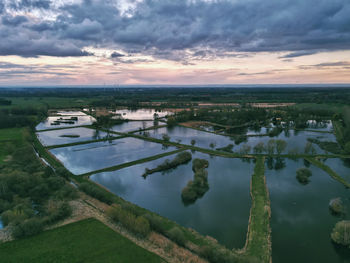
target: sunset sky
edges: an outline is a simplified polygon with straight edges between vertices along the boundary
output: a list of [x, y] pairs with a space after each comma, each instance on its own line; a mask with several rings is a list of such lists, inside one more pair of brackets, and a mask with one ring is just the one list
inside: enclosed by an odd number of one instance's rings
[[350, 0], [344, 0], [187, 0], [55, 0], [0, 0], [0, 86], [17, 85], [77, 85], [178, 84], [271, 84], [350, 83]]

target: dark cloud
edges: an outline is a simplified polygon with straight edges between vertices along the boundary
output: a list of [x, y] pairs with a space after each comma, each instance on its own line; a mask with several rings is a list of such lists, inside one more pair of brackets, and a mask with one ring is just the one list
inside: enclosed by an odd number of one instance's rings
[[111, 54], [111, 58], [115, 58], [124, 57], [125, 55], [118, 52], [114, 52]]
[[348, 69], [350, 66], [350, 62], [348, 61], [340, 61], [336, 62], [329, 62], [321, 63], [313, 65], [302, 65], [298, 67], [301, 69], [312, 69], [310, 68], [319, 69], [335, 68], [339, 68]]
[[[35, 8], [48, 9], [58, 16], [53, 20], [27, 18], [27, 23], [2, 23], [0, 30], [1, 40], [6, 44], [0, 43], [0, 54], [5, 55], [37, 56], [41, 55], [62, 56], [73, 56], [88, 55], [81, 50], [88, 46], [99, 47], [122, 50], [130, 55], [129, 49], [135, 53], [187, 63], [192, 59], [210, 59], [222, 56], [238, 56], [237, 53], [254, 52], [291, 52], [281, 58], [291, 58], [313, 54], [317, 52], [349, 49], [350, 41], [350, 1], [346, 0], [264, 0], [239, 0], [235, 1], [223, 0], [210, 1], [168, 0], [146, 0], [134, 3], [134, 7], [124, 14], [117, 8], [116, 1], [86, 0], [78, 4], [68, 4], [55, 8], [47, 1], [21, 0], [12, 4], [12, 8]], [[14, 40], [20, 40], [27, 44], [21, 47], [16, 51], [14, 47]], [[7, 15], [11, 15], [11, 6], [7, 6]], [[44, 44], [40, 45], [36, 39], [41, 38]]]
[[306, 50], [300, 50], [302, 51], [298, 51], [290, 53], [286, 55], [279, 57], [282, 58], [292, 58], [304, 56], [311, 55], [318, 53], [320, 51]]
[[337, 67], [350, 66], [350, 62], [344, 61], [339, 61], [341, 62], [326, 63], [322, 63], [314, 65], [316, 67]]
[[2, 17], [2, 24], [8, 26], [17, 26], [28, 21], [27, 17], [23, 16], [9, 16], [7, 15]]
[[51, 4], [51, 1], [47, 0], [23, 0], [19, 1], [13, 0], [15, 1], [11, 1], [10, 5], [9, 5], [12, 9], [19, 10], [36, 8], [39, 9], [49, 9]]

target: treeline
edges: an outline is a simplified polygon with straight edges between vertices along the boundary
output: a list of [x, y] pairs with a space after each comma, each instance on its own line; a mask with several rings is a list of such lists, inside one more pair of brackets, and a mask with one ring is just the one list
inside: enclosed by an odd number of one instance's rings
[[13, 107], [15, 108], [5, 109], [0, 109], [0, 128], [24, 127], [26, 126], [34, 128], [38, 122], [43, 119], [47, 117], [47, 108], [45, 107], [38, 108], [30, 107], [17, 108]]
[[0, 98], [0, 105], [5, 106], [11, 105], [12, 103], [12, 101], [11, 100], [3, 99], [5, 98]]
[[204, 121], [211, 122], [227, 126], [231, 126], [240, 125], [248, 123], [252, 125], [257, 124], [259, 127], [261, 122], [265, 123], [269, 118], [269, 113], [266, 109], [247, 107], [249, 108], [242, 108], [233, 110], [229, 107], [227, 108], [222, 108], [213, 110], [211, 109], [201, 109], [195, 110], [183, 111], [172, 116], [168, 118], [168, 124], [173, 125], [180, 122], [193, 121]]
[[44, 167], [37, 158], [31, 145], [27, 142], [21, 147], [9, 147], [9, 152], [12, 158], [0, 166], [0, 213], [3, 224], [10, 227], [12, 235], [16, 238], [35, 234], [43, 230], [44, 227], [63, 219], [70, 215], [72, 211], [68, 201], [77, 197], [77, 193], [75, 189], [67, 183], [65, 179], [59, 176], [49, 167]]
[[7, 89], [0, 90], [0, 96], [9, 98], [14, 97], [39, 97], [43, 98], [48, 97], [73, 98], [97, 98], [95, 103], [101, 106], [105, 106], [102, 101], [109, 103], [112, 99], [116, 104], [121, 104], [127, 101], [137, 102], [142, 101], [160, 102], [165, 103], [206, 101], [204, 102], [238, 102], [242, 103], [261, 102], [281, 102], [310, 103], [342, 103], [346, 104], [350, 99], [350, 90], [346, 88], [338, 88], [306, 87], [298, 88], [292, 87], [274, 88], [262, 87], [254, 88], [240, 87], [231, 88], [229, 87], [173, 87], [169, 86], [165, 88], [143, 87], [120, 87], [103, 86], [92, 88], [51, 88], [47, 89], [43, 88]]
[[166, 159], [163, 163], [152, 169], [150, 169], [146, 168], [144, 173], [142, 176], [145, 178], [150, 174], [176, 168], [179, 165], [188, 163], [192, 158], [192, 157], [191, 153], [187, 152], [180, 152], [182, 153], [178, 153], [173, 160], [170, 160]]
[[187, 205], [194, 203], [197, 199], [202, 197], [209, 189], [208, 178], [208, 172], [204, 169], [209, 166], [209, 162], [207, 160], [203, 159], [194, 159], [192, 165], [192, 169], [194, 172], [194, 180], [190, 180], [186, 186], [182, 191], [181, 197], [184, 204]]

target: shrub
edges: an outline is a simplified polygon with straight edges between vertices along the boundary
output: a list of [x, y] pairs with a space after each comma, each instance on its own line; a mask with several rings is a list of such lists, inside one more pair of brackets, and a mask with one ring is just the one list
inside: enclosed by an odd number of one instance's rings
[[145, 217], [141, 216], [135, 216], [135, 215], [119, 206], [117, 206], [112, 208], [107, 212], [110, 217], [113, 221], [118, 222], [128, 229], [130, 231], [143, 237], [145, 237], [149, 234], [150, 230], [150, 224], [148, 220]]
[[166, 230], [166, 228], [161, 217], [153, 214], [147, 214], [146, 213], [145, 218], [149, 221], [151, 229], [159, 233], [164, 234], [165, 234]]
[[348, 153], [350, 153], [350, 141], [346, 143], [345, 146], [345, 151]]
[[256, 144], [253, 149], [255, 154], [260, 154], [265, 151], [265, 147], [263, 142], [260, 142]]
[[60, 167], [56, 169], [56, 173], [57, 175], [62, 177], [66, 179], [68, 179], [70, 174], [64, 167]]
[[201, 248], [200, 253], [201, 256], [206, 259], [210, 262], [215, 263], [227, 263], [240, 262], [233, 253], [229, 250], [220, 246], [215, 244], [212, 245], [206, 245]]
[[207, 172], [205, 169], [209, 164], [207, 160], [203, 159], [194, 159], [192, 165], [192, 169], [194, 172], [194, 181], [190, 180], [186, 186], [182, 191], [181, 197], [184, 204], [186, 205], [190, 204], [194, 202], [199, 198], [203, 196], [209, 189], [209, 186], [207, 178], [208, 176]]
[[146, 237], [150, 232], [150, 225], [149, 221], [145, 218], [141, 216], [140, 216], [136, 218], [134, 225], [134, 232], [141, 235], [141, 236]]
[[350, 221], [346, 221], [344, 220], [337, 223], [336, 224], [332, 231], [331, 236], [332, 241], [336, 243], [337, 244], [349, 247], [350, 243]]
[[43, 229], [43, 225], [42, 221], [36, 218], [30, 218], [32, 219], [28, 219], [20, 223], [13, 226], [12, 229], [12, 234], [14, 238], [18, 238], [28, 236], [34, 235], [40, 233]]
[[183, 164], [188, 163], [192, 158], [192, 157], [191, 153], [187, 152], [181, 152], [176, 155], [174, 159], [170, 161], [167, 159], [161, 164], [159, 165], [155, 168], [154, 169], [150, 169], [146, 168], [144, 174], [141, 176], [146, 177], [147, 177], [147, 175], [157, 172], [163, 171], [175, 168], [180, 165]]
[[296, 173], [297, 173], [296, 177], [298, 181], [302, 184], [306, 184], [309, 183], [309, 177], [313, 176], [312, 175], [312, 172], [307, 168], [303, 167], [305, 168], [302, 168], [298, 169]]
[[184, 234], [182, 230], [177, 227], [174, 227], [168, 231], [167, 235], [170, 239], [176, 243], [181, 246], [184, 246], [186, 242], [186, 239]]
[[79, 185], [79, 189], [89, 195], [103, 202], [108, 204], [112, 204], [113, 203], [113, 199], [112, 198], [109, 194], [98, 187], [89, 183], [83, 183]]
[[344, 212], [344, 208], [343, 203], [341, 199], [342, 198], [335, 198], [331, 200], [330, 199], [329, 208], [333, 214], [334, 214], [338, 215], [343, 213]]
[[170, 136], [166, 134], [163, 134], [162, 137], [163, 140], [167, 142], [171, 141], [170, 140]]
[[48, 203], [48, 212], [49, 214], [45, 221], [45, 223], [53, 223], [64, 219], [68, 217], [72, 214], [72, 209], [68, 203], [66, 202], [56, 202], [52, 201]]
[[223, 151], [231, 153], [233, 153], [233, 149], [234, 145], [232, 144], [230, 144], [226, 146], [221, 148], [217, 148], [216, 150]]

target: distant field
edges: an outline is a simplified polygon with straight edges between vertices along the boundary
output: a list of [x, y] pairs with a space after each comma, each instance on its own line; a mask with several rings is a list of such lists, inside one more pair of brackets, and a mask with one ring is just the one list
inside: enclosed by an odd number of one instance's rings
[[44, 98], [36, 97], [10, 97], [6, 99], [13, 101], [12, 102], [12, 104], [8, 106], [0, 106], [0, 110], [1, 108], [22, 107], [38, 107], [47, 105], [50, 108], [62, 108], [79, 107], [87, 105], [90, 101], [95, 100], [92, 98], [70, 98], [48, 97], [42, 97]]
[[16, 145], [21, 145], [23, 141], [23, 128], [9, 128], [7, 129], [0, 129], [0, 164], [2, 163], [5, 158], [8, 154], [5, 145], [10, 142], [15, 144]]
[[82, 262], [86, 263], [101, 262], [106, 263], [110, 262], [127, 263], [141, 262], [145, 263], [150, 262], [165, 262], [159, 257], [136, 245], [129, 240], [118, 234], [100, 222], [94, 219], [89, 219], [74, 223], [55, 229], [43, 232], [35, 236], [0, 244], [0, 262], [12, 263], [10, 262], [43, 263], [57, 262], [72, 263]]

